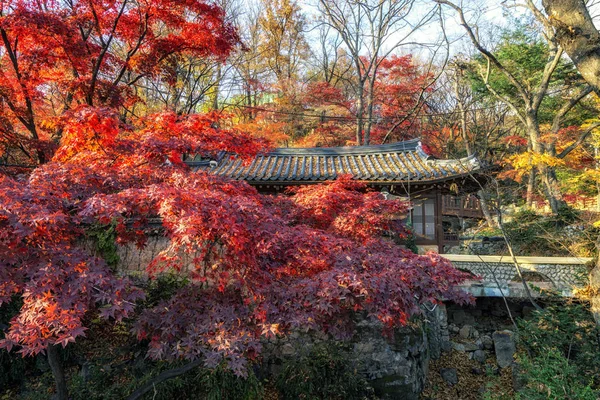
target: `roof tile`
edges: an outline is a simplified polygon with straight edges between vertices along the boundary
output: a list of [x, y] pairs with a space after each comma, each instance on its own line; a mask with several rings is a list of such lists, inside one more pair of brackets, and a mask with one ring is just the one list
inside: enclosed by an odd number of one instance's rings
[[258, 155], [249, 165], [244, 165], [241, 160], [234, 155], [226, 155], [220, 159], [219, 164], [211, 168], [210, 163], [194, 161], [189, 161], [190, 166], [197, 169], [209, 170], [216, 174], [254, 183], [266, 182], [289, 183], [300, 183], [310, 181], [322, 181], [333, 179], [342, 174], [351, 174], [355, 179], [373, 182], [428, 181], [445, 180], [481, 170], [483, 166], [475, 156], [454, 160], [439, 160], [427, 155], [423, 150], [419, 141], [415, 140], [382, 145], [322, 148], [285, 148], [277, 149], [267, 154]]

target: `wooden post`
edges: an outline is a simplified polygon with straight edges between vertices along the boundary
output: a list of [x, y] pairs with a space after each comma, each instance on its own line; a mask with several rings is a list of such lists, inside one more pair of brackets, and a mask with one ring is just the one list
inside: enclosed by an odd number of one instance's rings
[[444, 253], [444, 236], [442, 220], [443, 220], [442, 209], [442, 199], [441, 190], [437, 186], [435, 193], [435, 226], [436, 224], [435, 234], [439, 254]]

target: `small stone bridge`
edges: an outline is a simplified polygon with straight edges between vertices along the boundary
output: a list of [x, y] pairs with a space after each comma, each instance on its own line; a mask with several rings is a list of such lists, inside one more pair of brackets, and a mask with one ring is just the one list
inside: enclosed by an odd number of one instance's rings
[[[557, 294], [564, 297], [572, 297], [574, 289], [581, 288], [587, 284], [589, 273], [591, 269], [592, 258], [566, 257], [533, 257], [517, 256], [516, 260], [525, 279], [528, 283], [532, 294], [537, 297], [553, 294]], [[526, 297], [525, 290], [517, 273], [512, 257], [508, 256], [468, 255], [442, 254], [458, 269], [471, 273], [482, 280], [469, 280], [463, 285], [464, 289], [476, 297], [509, 297], [522, 298]]]

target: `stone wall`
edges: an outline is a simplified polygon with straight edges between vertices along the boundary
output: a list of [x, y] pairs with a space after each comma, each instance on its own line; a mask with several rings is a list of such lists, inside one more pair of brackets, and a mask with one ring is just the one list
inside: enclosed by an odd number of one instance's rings
[[[440, 357], [441, 353], [450, 349], [450, 344], [445, 305], [425, 308], [423, 316], [406, 326], [395, 330], [391, 337], [383, 336], [381, 324], [364, 318], [359, 318], [356, 322], [353, 337], [347, 344], [349, 362], [368, 380], [379, 399], [417, 400], [425, 385], [430, 359]], [[264, 346], [264, 366], [270, 376], [277, 376], [281, 371], [281, 366], [287, 358], [308, 354], [315, 345], [327, 343], [330, 339], [324, 335], [294, 332], [287, 337], [269, 341]]]
[[[170, 241], [163, 236], [157, 235], [149, 236], [145, 247], [141, 249], [134, 244], [121, 245], [117, 245], [117, 253], [119, 257], [119, 262], [117, 266], [118, 270], [125, 274], [136, 275], [142, 276], [146, 274], [146, 267], [158, 256], [161, 251], [166, 250], [169, 246]], [[184, 264], [186, 267], [182, 268], [181, 273], [184, 274], [192, 270], [192, 260], [195, 254], [180, 254]]]
[[[586, 285], [591, 258], [561, 257], [516, 257], [517, 261], [526, 281], [542, 287], [557, 291], [564, 296], [571, 296], [574, 289]], [[517, 282], [519, 286], [520, 282], [516, 268], [511, 257], [507, 256], [482, 256], [445, 254], [444, 257], [450, 260], [457, 269], [470, 272], [481, 280], [478, 284], [495, 290], [499, 286], [507, 290], [505, 295], [509, 297], [510, 287], [513, 282]], [[481, 295], [486, 295], [483, 290]], [[542, 285], [545, 283], [550, 285]]]

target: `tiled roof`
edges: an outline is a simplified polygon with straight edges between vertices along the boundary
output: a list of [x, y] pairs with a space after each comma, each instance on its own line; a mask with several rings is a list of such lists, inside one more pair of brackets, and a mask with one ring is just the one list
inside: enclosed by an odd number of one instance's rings
[[215, 174], [253, 183], [303, 183], [324, 181], [334, 179], [341, 174], [351, 174], [357, 180], [372, 182], [439, 181], [446, 180], [478, 171], [482, 166], [475, 156], [454, 160], [440, 160], [427, 155], [423, 150], [418, 139], [384, 145], [320, 148], [280, 148], [266, 154], [259, 155], [249, 164], [232, 155], [223, 155], [219, 161], [211, 163], [189, 161], [190, 166], [210, 170]]

